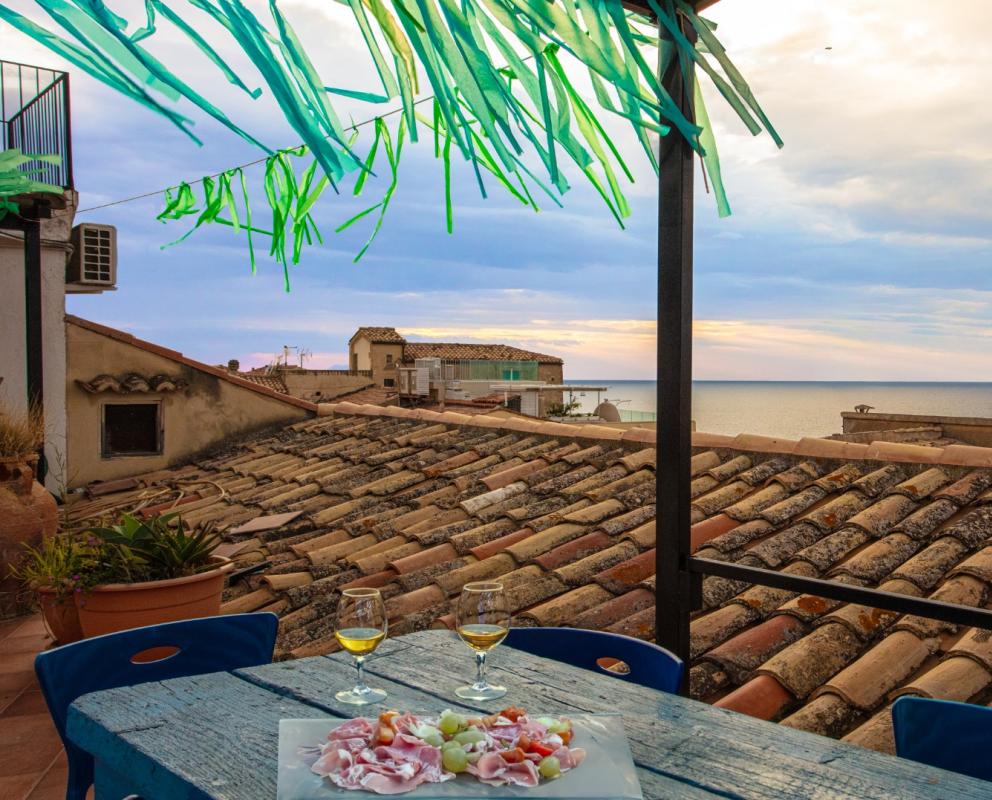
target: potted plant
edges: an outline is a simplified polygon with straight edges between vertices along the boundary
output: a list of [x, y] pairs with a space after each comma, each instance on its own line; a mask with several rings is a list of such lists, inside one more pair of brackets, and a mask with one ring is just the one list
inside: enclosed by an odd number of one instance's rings
[[39, 453], [45, 438], [43, 419], [40, 413], [34, 409], [18, 412], [0, 406], [0, 618], [17, 613], [21, 610], [19, 585], [10, 568], [20, 559], [23, 544], [38, 546], [43, 538], [53, 535], [57, 528], [57, 507], [54, 497], [34, 480]]
[[14, 576], [22, 581], [34, 593], [49, 631], [58, 644], [67, 644], [83, 638], [75, 602], [75, 593], [80, 587], [85, 566], [85, 551], [72, 537], [62, 534], [44, 539], [37, 547], [26, 543], [20, 563], [11, 569]]
[[143, 520], [125, 513], [117, 525], [90, 528], [82, 533], [87, 539], [80, 591], [75, 596], [82, 632], [89, 637], [141, 626], [219, 614], [226, 573], [234, 567], [229, 559], [212, 554], [221, 541], [209, 524], [188, 530], [177, 513], [170, 513]]

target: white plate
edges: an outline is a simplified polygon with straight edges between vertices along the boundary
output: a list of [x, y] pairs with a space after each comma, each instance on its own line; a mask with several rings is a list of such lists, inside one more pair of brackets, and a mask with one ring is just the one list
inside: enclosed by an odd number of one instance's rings
[[[538, 787], [530, 788], [509, 785], [495, 787], [484, 784], [467, 774], [442, 783], [425, 783], [404, 795], [418, 800], [468, 798], [577, 798], [583, 800], [642, 800], [642, 794], [621, 717], [613, 715], [576, 714], [566, 716], [573, 724], [574, 736], [572, 745], [586, 750], [587, 756], [581, 765], [554, 780], [542, 780]], [[354, 799], [373, 796], [371, 792], [345, 790], [311, 772], [309, 766], [313, 759], [301, 755], [301, 748], [311, 748], [324, 742], [329, 731], [341, 724], [341, 718], [321, 719], [285, 719], [280, 721], [279, 742], [278, 800], [324, 800], [348, 796]]]

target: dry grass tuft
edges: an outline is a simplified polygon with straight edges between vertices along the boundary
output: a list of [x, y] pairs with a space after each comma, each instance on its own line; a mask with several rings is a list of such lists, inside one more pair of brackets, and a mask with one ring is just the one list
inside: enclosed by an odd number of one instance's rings
[[45, 440], [45, 433], [43, 416], [40, 409], [33, 407], [27, 411], [10, 411], [0, 406], [0, 458], [13, 457], [34, 453], [41, 448]]

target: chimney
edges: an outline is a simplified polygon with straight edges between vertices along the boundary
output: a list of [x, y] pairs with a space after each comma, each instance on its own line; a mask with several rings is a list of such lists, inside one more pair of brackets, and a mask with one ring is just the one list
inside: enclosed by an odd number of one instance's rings
[[239, 360], [235, 359], [230, 359], [227, 366], [230, 372], [240, 372], [240, 364]]

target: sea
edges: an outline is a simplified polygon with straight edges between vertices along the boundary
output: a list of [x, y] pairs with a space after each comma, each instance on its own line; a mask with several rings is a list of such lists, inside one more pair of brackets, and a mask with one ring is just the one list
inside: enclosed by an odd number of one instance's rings
[[[693, 381], [692, 415], [698, 431], [731, 435], [750, 433], [795, 438], [841, 433], [841, 411], [854, 411], [856, 405], [870, 405], [878, 412], [980, 417], [992, 417], [992, 383], [855, 382], [702, 381]], [[624, 419], [643, 421], [654, 419], [657, 382], [646, 380], [605, 380], [591, 379], [566, 379], [566, 384], [606, 387], [599, 397], [616, 405]], [[580, 411], [592, 413], [597, 405], [597, 393], [574, 394], [581, 404]]]

